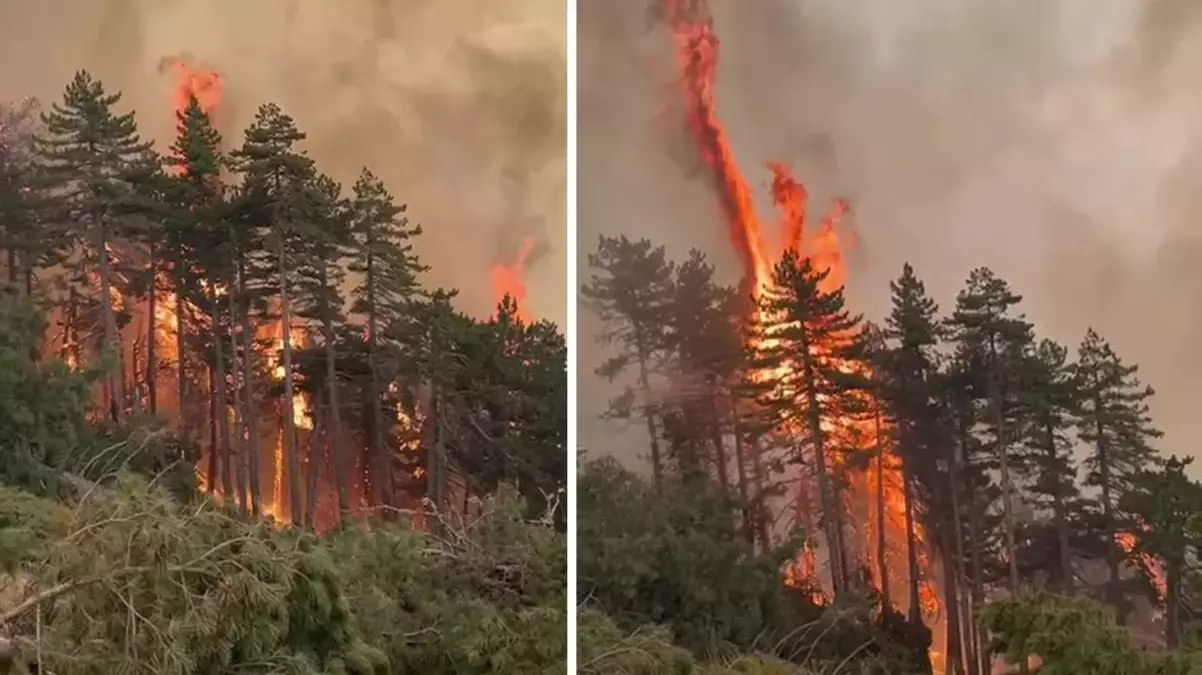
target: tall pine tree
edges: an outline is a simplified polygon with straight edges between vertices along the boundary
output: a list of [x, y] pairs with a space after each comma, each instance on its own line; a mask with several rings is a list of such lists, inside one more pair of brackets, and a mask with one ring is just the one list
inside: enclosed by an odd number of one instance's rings
[[140, 140], [134, 113], [117, 113], [115, 108], [122, 98], [120, 93], [107, 93], [102, 83], [85, 71], [79, 71], [66, 89], [61, 102], [53, 105], [51, 111], [43, 115], [44, 134], [36, 139], [37, 154], [58, 195], [67, 203], [67, 216], [72, 225], [73, 252], [68, 262], [77, 287], [91, 288], [91, 276], [96, 277], [102, 326], [101, 348], [115, 364], [107, 381], [106, 414], [120, 422], [126, 405], [121, 365], [123, 350], [120, 340], [116, 304], [121, 303], [120, 291], [114, 288], [113, 260], [114, 246], [125, 234], [123, 218], [134, 205], [134, 189], [129, 180], [130, 174], [144, 161], [151, 144]]
[[[589, 266], [594, 272], [590, 280], [581, 290], [582, 297], [597, 314], [605, 327], [597, 336], [599, 343], [617, 348], [617, 354], [608, 360], [597, 370], [597, 374], [610, 381], [617, 379], [632, 365], [637, 369], [638, 395], [632, 387], [611, 402], [609, 414], [616, 417], [631, 417], [637, 407], [644, 419], [650, 440], [650, 458], [654, 480], [657, 484], [662, 480], [664, 465], [660, 442], [660, 426], [650, 378], [662, 369], [670, 343], [665, 320], [671, 301], [674, 266], [668, 262], [663, 247], [653, 247], [648, 240], [633, 241], [623, 236], [615, 238], [601, 236], [597, 251], [589, 256]], [[641, 397], [641, 405], [633, 404]]]
[[1073, 373], [1080, 400], [1077, 427], [1078, 438], [1090, 449], [1084, 461], [1087, 485], [1098, 489], [1098, 500], [1102, 514], [1109, 575], [1106, 590], [1107, 601], [1114, 607], [1119, 624], [1126, 620], [1121, 572], [1125, 553], [1118, 538], [1131, 527], [1117, 509], [1119, 502], [1132, 488], [1132, 477], [1157, 461], [1152, 443], [1163, 435], [1154, 427], [1149, 415], [1148, 402], [1155, 390], [1138, 380], [1138, 366], [1125, 364], [1106, 341], [1090, 328], [1079, 348]]
[[790, 249], [775, 266], [770, 285], [758, 301], [762, 327], [754, 342], [760, 346], [762, 362], [777, 363], [778, 369], [771, 377], [773, 386], [761, 402], [773, 410], [780, 428], [796, 436], [795, 463], [812, 464], [835, 590], [839, 594], [848, 587], [850, 567], [847, 554], [842, 493], [839, 487], [843, 477], [835, 454], [849, 449], [829, 425], [864, 413], [862, 395], [867, 336], [863, 330], [862, 317], [847, 311], [842, 287], [825, 290], [829, 270], [816, 270], [811, 259]]

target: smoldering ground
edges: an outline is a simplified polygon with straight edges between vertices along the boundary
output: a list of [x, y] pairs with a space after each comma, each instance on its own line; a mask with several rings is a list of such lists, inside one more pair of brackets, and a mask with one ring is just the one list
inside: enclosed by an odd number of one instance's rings
[[493, 302], [488, 270], [532, 235], [539, 243], [526, 269], [530, 313], [560, 322], [566, 317], [565, 258], [566, 19], [562, 0], [341, 0], [337, 3], [288, 0], [42, 0], [0, 3], [0, 101], [34, 95], [48, 103], [58, 98], [75, 70], [86, 69], [124, 95], [121, 106], [137, 109], [143, 135], [166, 139], [173, 129], [171, 100], [174, 77], [158, 68], [163, 58], [181, 55], [223, 73], [225, 94], [217, 123], [232, 145], [262, 102], [276, 102], [310, 135], [306, 146], [321, 168], [349, 186], [364, 164], [373, 170], [425, 229], [417, 250], [431, 264], [430, 283], [461, 288], [461, 309], [485, 315]]
[[[1158, 390], [1153, 412], [1168, 452], [1189, 453], [1202, 428], [1193, 392], [1202, 376], [1202, 357], [1194, 347], [1202, 330], [1202, 126], [1202, 95], [1194, 85], [1202, 74], [1202, 5], [1191, 0], [864, 0], [711, 0], [721, 47], [717, 98], [743, 169], [762, 198], [762, 219], [776, 218], [767, 203], [768, 160], [789, 161], [813, 193], [814, 218], [835, 196], [849, 198], [861, 247], [851, 255], [849, 294], [855, 308], [879, 317], [887, 306], [887, 282], [909, 260], [946, 310], [972, 267], [991, 266], [1025, 296], [1024, 309], [1042, 334], [1074, 347], [1092, 325]], [[705, 179], [681, 148], [684, 134], [670, 37], [641, 4], [580, 0], [580, 277], [599, 233], [652, 237], [681, 258], [692, 245], [709, 252], [731, 282], [740, 274]], [[596, 320], [581, 313], [581, 445], [630, 459], [646, 445], [636, 431], [624, 437], [596, 418], [613, 390], [588, 374], [604, 356], [591, 342]]]

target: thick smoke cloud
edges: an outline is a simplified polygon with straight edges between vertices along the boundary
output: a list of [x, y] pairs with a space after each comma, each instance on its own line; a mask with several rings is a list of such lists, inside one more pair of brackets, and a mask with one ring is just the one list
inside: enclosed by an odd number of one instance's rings
[[[717, 98], [743, 167], [766, 202], [769, 177], [764, 161], [789, 161], [814, 193], [816, 210], [836, 196], [850, 199], [861, 246], [852, 256], [848, 294], [870, 317], [884, 312], [888, 281], [909, 260], [946, 309], [972, 267], [991, 266], [1025, 296], [1025, 310], [1043, 334], [1075, 347], [1089, 325], [1098, 329], [1159, 393], [1152, 412], [1166, 433], [1165, 451], [1191, 454], [1202, 425], [1191, 394], [1202, 376], [1202, 357], [1194, 347], [1202, 333], [1202, 196], [1202, 94], [1195, 84], [1202, 75], [1202, 4], [1191, 0], [859, 0], [712, 0], [722, 49]], [[733, 281], [738, 272], [704, 179], [685, 160], [669, 35], [637, 3], [580, 1], [580, 268], [600, 233], [653, 237], [681, 256], [692, 245], [710, 252]], [[581, 376], [581, 444], [630, 459], [646, 445], [641, 436], [620, 437], [595, 419], [611, 392], [594, 378]], [[589, 317], [582, 315], [581, 370], [591, 370], [602, 357], [589, 341]]]
[[300, 0], [41, 0], [0, 3], [0, 101], [32, 96], [55, 101], [75, 70], [85, 68], [124, 94], [123, 105], [137, 109], [144, 135], [167, 139], [173, 127], [170, 97], [174, 76], [158, 68], [164, 57], [184, 55], [225, 75], [226, 97], [218, 124], [233, 144], [262, 102], [277, 102], [309, 134], [308, 149], [323, 169], [349, 186], [365, 164], [378, 174], [426, 231], [418, 250], [433, 267], [430, 282], [461, 288], [462, 310], [487, 314], [493, 299], [487, 270], [498, 261], [514, 254], [527, 234], [541, 242], [526, 270], [531, 313], [562, 323], [566, 311], [565, 266], [566, 21], [563, 0], [341, 0], [335, 3]]

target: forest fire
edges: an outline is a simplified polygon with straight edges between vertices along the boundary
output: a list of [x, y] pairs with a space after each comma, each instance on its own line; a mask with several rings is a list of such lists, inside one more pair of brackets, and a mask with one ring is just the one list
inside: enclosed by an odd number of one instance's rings
[[[310, 447], [309, 453], [300, 452], [299, 464], [294, 468], [309, 485], [312, 524], [320, 530], [338, 521], [334, 471], [320, 466], [334, 460], [318, 458], [313, 449], [320, 440], [328, 443], [327, 432], [316, 423], [315, 404], [305, 392], [295, 389], [289, 406], [280, 405], [275, 421], [258, 431], [261, 438], [270, 442], [272, 450], [266, 458], [251, 450], [259, 478], [260, 511], [280, 522], [295, 522], [300, 515], [290, 513], [289, 447]], [[176, 78], [171, 98], [175, 115], [182, 115], [194, 98], [206, 115], [220, 117], [223, 104], [223, 77], [214, 70], [197, 66], [185, 57], [163, 59], [159, 72], [172, 72]], [[202, 327], [195, 324], [201, 313], [180, 305], [168, 279], [159, 279], [153, 297], [154, 347], [158, 354], [182, 356], [178, 336]], [[255, 342], [265, 345], [264, 354], [270, 386], [284, 387], [286, 370], [283, 356], [287, 346], [294, 354], [306, 346], [310, 338], [304, 326], [291, 323], [287, 332], [280, 317], [253, 327]], [[522, 274], [535, 242], [527, 237], [511, 262], [499, 263], [489, 272], [497, 302], [508, 295], [516, 305], [520, 321], [531, 321], [525, 308], [526, 288]], [[214, 441], [198, 461], [196, 472], [201, 487], [218, 497], [226, 499], [227, 483], [219, 474]], [[373, 491], [369, 460], [355, 459], [348, 462], [354, 479], [347, 482], [355, 509], [368, 508], [368, 495]], [[212, 418], [225, 417], [224, 423], [231, 428], [238, 427], [238, 410], [230, 408], [224, 411], [209, 410], [210, 433], [216, 433]], [[160, 398], [158, 410], [179, 416], [182, 430], [185, 413], [183, 401]], [[409, 419], [398, 406], [398, 425], [415, 438], [421, 423]], [[173, 378], [179, 378], [177, 357], [175, 374], [160, 371], [156, 379], [162, 392], [171, 392]], [[215, 380], [201, 377], [190, 386], [210, 399], [208, 389]], [[248, 428], [234, 431], [253, 448], [259, 447]], [[411, 439], [401, 439], [402, 451], [415, 451], [418, 445]], [[238, 487], [236, 502], [249, 507], [249, 497]], [[225, 295], [224, 289], [207, 289], [214, 302]], [[423, 477], [420, 466], [413, 473], [414, 480]]]
[[[753, 191], [736, 163], [729, 136], [718, 115], [714, 96], [719, 44], [705, 0], [663, 0], [664, 15], [673, 33], [687, 106], [689, 130], [715, 187], [730, 241], [743, 266], [743, 290], [758, 298], [771, 283], [772, 265], [790, 248], [811, 259], [817, 269], [829, 272], [822, 283], [826, 292], [842, 287], [848, 277], [843, 251], [853, 243], [839, 227], [849, 205], [837, 200], [815, 231], [807, 231], [808, 194], [784, 163], [768, 163], [772, 175], [771, 196], [782, 217], [778, 249], [765, 242], [765, 225], [757, 216]], [[878, 588], [894, 580], [879, 578], [882, 567], [897, 580], [906, 579], [906, 532], [900, 460], [888, 448], [877, 456], [870, 471], [846, 471], [850, 486], [844, 492], [842, 509], [865, 517], [854, 521], [868, 524], [855, 533], [860, 541], [853, 547]], [[887, 442], [883, 430], [857, 419], [826, 419], [821, 423], [842, 445], [868, 453]], [[928, 557], [923, 531], [916, 529], [922, 570], [921, 605], [928, 623], [941, 623]], [[804, 578], [813, 584], [821, 579], [813, 551], [808, 548], [799, 555], [793, 569], [785, 571], [788, 584]], [[800, 523], [807, 524], [818, 522], [810, 504], [812, 478], [802, 477], [797, 498]], [[885, 561], [876, 560], [882, 527], [888, 553]], [[843, 453], [831, 452], [826, 462], [839, 471]], [[780, 373], [762, 373], [760, 377], [773, 378]], [[937, 636], [942, 633], [941, 625], [932, 626]], [[790, 369], [793, 364], [783, 363], [777, 368]], [[764, 317], [756, 315], [749, 320], [762, 321]], [[940, 660], [937, 653], [932, 652], [932, 661]], [[934, 663], [938, 673], [943, 664]], [[823, 585], [829, 589], [829, 575]]]

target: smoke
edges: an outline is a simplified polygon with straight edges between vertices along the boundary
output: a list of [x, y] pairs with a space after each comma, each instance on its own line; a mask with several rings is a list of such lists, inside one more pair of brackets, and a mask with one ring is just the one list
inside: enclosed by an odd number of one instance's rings
[[[1025, 296], [1024, 309], [1041, 334], [1074, 347], [1092, 325], [1159, 391], [1153, 409], [1168, 452], [1191, 453], [1190, 439], [1202, 432], [1202, 419], [1190, 404], [1190, 391], [1202, 377], [1202, 356], [1192, 347], [1202, 332], [1202, 229], [1195, 223], [1202, 215], [1202, 125], [1202, 94], [1195, 85], [1202, 71], [1202, 4], [1188, 0], [867, 0], [851, 3], [834, 0], [711, 0], [721, 47], [717, 101], [744, 169], [765, 201], [760, 210], [769, 220], [767, 160], [789, 161], [815, 196], [813, 209], [825, 209], [832, 197], [848, 198], [861, 247], [851, 255], [849, 293], [855, 306], [873, 317], [885, 312], [888, 280], [909, 260], [948, 311], [971, 267], [991, 266]], [[580, 278], [587, 279], [586, 258], [600, 233], [652, 237], [680, 257], [693, 245], [710, 253], [731, 282], [738, 276], [737, 261], [725, 239], [713, 196], [680, 151], [682, 134], [669, 36], [633, 3], [580, 0]], [[621, 436], [595, 418], [612, 391], [587, 375], [581, 379], [581, 433], [584, 446], [630, 459], [646, 444], [639, 435]], [[604, 356], [588, 339], [597, 324], [581, 314], [581, 369], [588, 373]]]
[[223, 75], [225, 96], [217, 123], [233, 145], [261, 103], [276, 102], [310, 135], [306, 147], [322, 169], [349, 187], [365, 164], [374, 171], [426, 230], [416, 248], [432, 267], [430, 283], [461, 288], [461, 309], [482, 315], [492, 310], [489, 269], [519, 248], [525, 237], [535, 238], [537, 256], [526, 266], [530, 313], [562, 323], [566, 315], [565, 268], [566, 19], [562, 0], [343, 0], [339, 2], [307, 2], [300, 0], [46, 0], [0, 4], [0, 101], [34, 95], [47, 102], [56, 101], [75, 70], [86, 69], [123, 94], [122, 107], [137, 109], [143, 135], [166, 140], [173, 130], [171, 94], [175, 76], [158, 68], [164, 58], [186, 55], [191, 62], [216, 69]]

